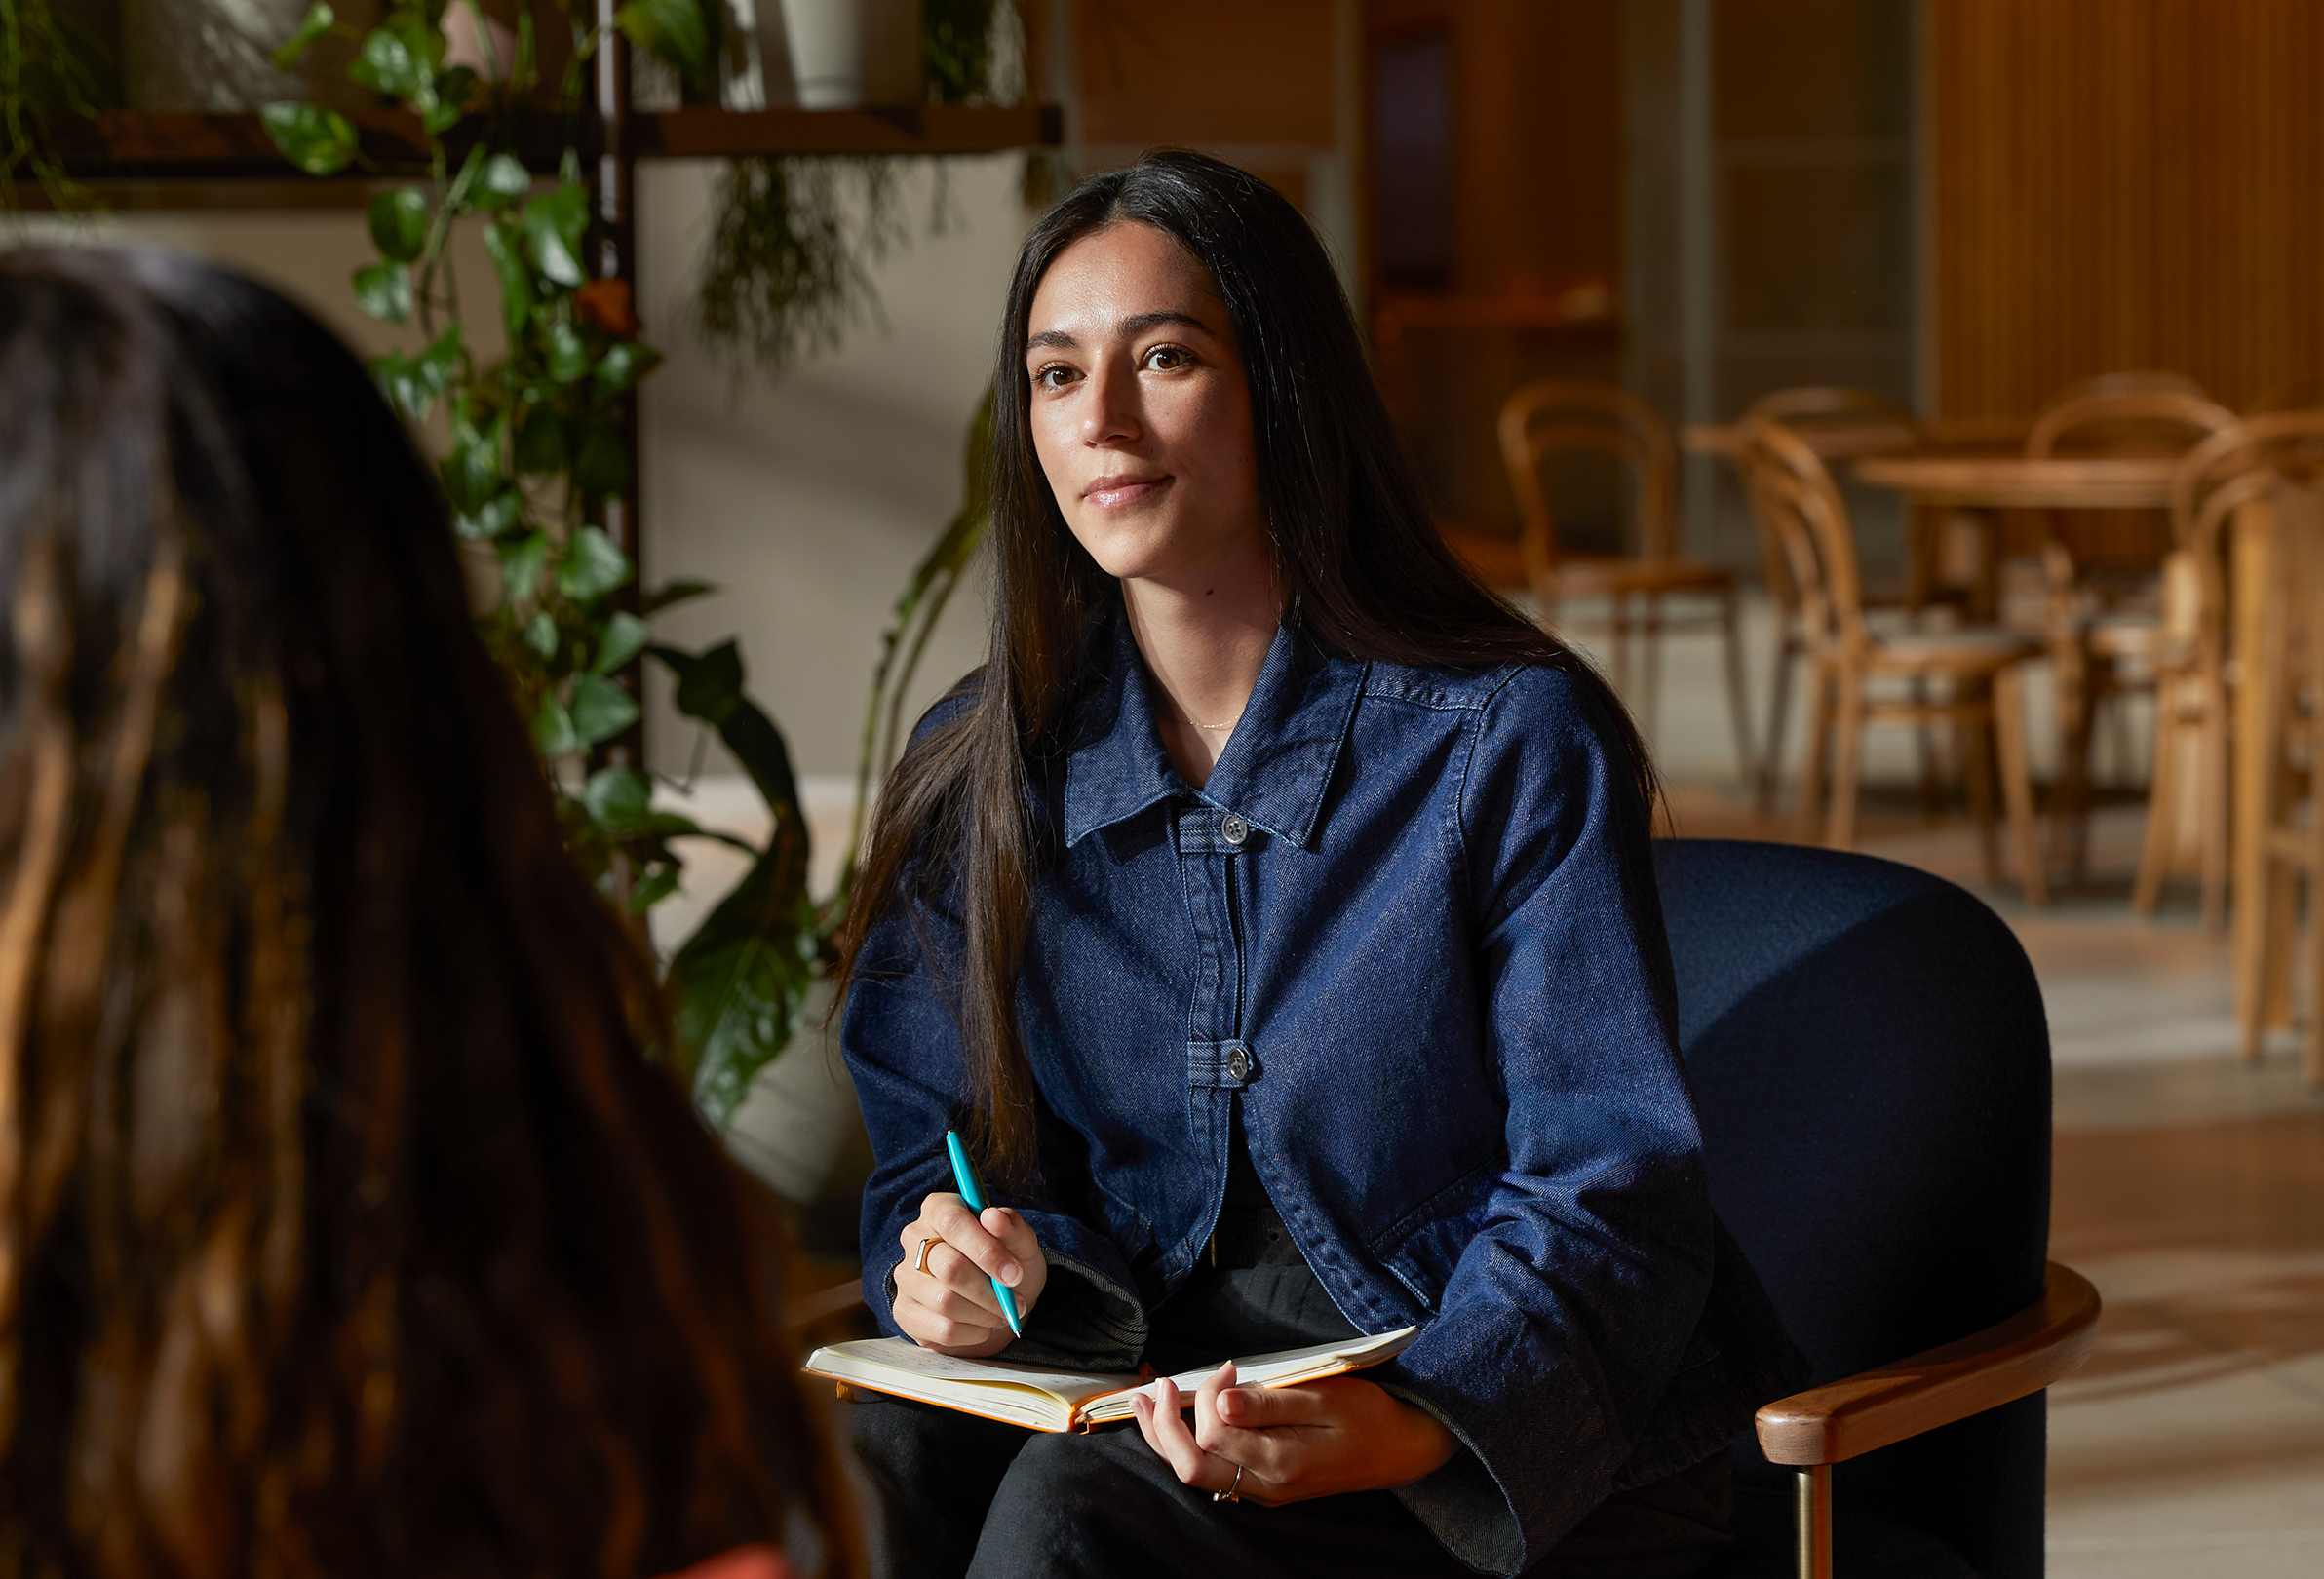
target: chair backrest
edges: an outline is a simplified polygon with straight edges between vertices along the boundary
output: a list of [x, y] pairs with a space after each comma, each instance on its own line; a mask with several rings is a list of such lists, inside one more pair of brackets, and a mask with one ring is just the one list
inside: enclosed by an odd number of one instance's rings
[[2229, 603], [2225, 574], [2225, 525], [2235, 510], [2288, 482], [2311, 486], [2324, 477], [2324, 408], [2262, 413], [2219, 429], [2188, 451], [2174, 475], [2171, 510], [2176, 543], [2193, 569], [2196, 597], [2192, 622], [2196, 637], [2212, 660], [2224, 653]]
[[2158, 440], [2184, 448], [2237, 422], [2237, 414], [2200, 395], [2170, 388], [2089, 394], [2052, 404], [2038, 417], [2027, 441], [2026, 455], [2037, 458], [2053, 455], [2061, 439], [2079, 430], [2151, 445]]
[[1590, 451], [1613, 455], [1629, 472], [1636, 486], [1638, 542], [1645, 558], [1669, 558], [1676, 550], [1673, 512], [1676, 487], [1676, 450], [1668, 426], [1645, 402], [1614, 386], [1586, 381], [1548, 379], [1523, 385], [1504, 402], [1498, 420], [1499, 446], [1523, 521], [1522, 547], [1530, 576], [1544, 594], [1554, 583], [1559, 548], [1554, 516], [1541, 476], [1542, 458], [1558, 451]]
[[2208, 394], [2196, 380], [2186, 374], [2158, 369], [2131, 369], [2103, 373], [2072, 382], [2053, 392], [2044, 402], [2037, 416], [2068, 403], [2089, 397], [2154, 392], [2173, 392], [2208, 399]]
[[1785, 423], [1758, 417], [1747, 422], [1738, 461], [1754, 519], [1770, 558], [1780, 554], [1786, 581], [1768, 580], [1779, 600], [1790, 593], [1811, 655], [1821, 661], [1863, 648], [1871, 640], [1863, 620], [1861, 577], [1847, 507], [1828, 468], [1807, 442]]
[[[1963, 890], [1918, 870], [1858, 855], [1794, 846], [1707, 840], [1659, 841], [1655, 861], [1677, 981], [1678, 1039], [1699, 1105], [1713, 1203], [1758, 1271], [1819, 1384], [1978, 1331], [2040, 1297], [2047, 1242], [2050, 1106], [2048, 1037], [2039, 990], [2017, 939], [1991, 909]], [[1837, 1467], [1837, 1503], [1940, 1537], [1987, 1579], [2039, 1579], [2042, 1561], [2044, 1405], [2040, 1394]], [[1765, 1486], [1773, 1477], [1753, 1446], [1737, 1445], [1738, 1479]]]

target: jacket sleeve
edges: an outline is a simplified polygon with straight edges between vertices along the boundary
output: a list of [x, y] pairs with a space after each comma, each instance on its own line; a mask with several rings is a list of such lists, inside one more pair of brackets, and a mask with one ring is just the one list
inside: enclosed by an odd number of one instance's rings
[[[957, 1021], [938, 980], [958, 980], [959, 923], [937, 907], [900, 900], [868, 937], [842, 1019], [841, 1047], [860, 1100], [876, 1162], [863, 1197], [864, 1298], [886, 1333], [902, 1336], [893, 1315], [894, 1274], [906, 1257], [901, 1238], [928, 1194], [955, 1189], [943, 1139], [947, 1129], [965, 1128], [974, 1104]], [[991, 1201], [1023, 1213], [1040, 1240], [1050, 1273], [1043, 1294], [1026, 1320], [1026, 1335], [1000, 1357], [1113, 1372], [1135, 1369], [1143, 1347], [1146, 1322], [1122, 1250], [1044, 1189], [1026, 1193], [991, 1188]]]
[[1529, 668], [1514, 674], [1481, 710], [1457, 804], [1457, 844], [1470, 891], [1486, 1042], [1506, 1093], [1505, 1162], [1484, 1200], [1428, 1328], [1382, 1381], [1443, 1421], [1466, 1447], [1444, 1470], [1401, 1493], [1411, 1509], [1470, 1565], [1506, 1575], [1529, 1567], [1611, 1491], [1634, 1440], [1677, 1368], [1710, 1289], [1715, 1236], [1693, 1107], [1675, 1048], [1672, 976], [1651, 866], [1648, 814], [1596, 695], [1561, 671]]

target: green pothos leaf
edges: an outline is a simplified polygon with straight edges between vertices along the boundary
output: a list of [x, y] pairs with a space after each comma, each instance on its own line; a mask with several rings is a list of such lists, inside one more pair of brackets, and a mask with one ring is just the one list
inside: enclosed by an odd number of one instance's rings
[[529, 601], [538, 595], [539, 585], [550, 548], [550, 539], [544, 530], [537, 529], [498, 545], [498, 558], [501, 572], [503, 603]]
[[650, 812], [651, 784], [644, 774], [632, 766], [607, 767], [592, 775], [583, 788], [582, 800], [592, 819], [603, 828], [618, 832], [643, 826]]
[[578, 257], [587, 224], [587, 188], [577, 181], [566, 181], [552, 192], [527, 203], [523, 210], [523, 221], [535, 267], [552, 282], [568, 288], [580, 286], [586, 277]]
[[357, 150], [357, 134], [351, 123], [334, 111], [305, 102], [275, 102], [260, 108], [261, 125], [278, 147], [295, 166], [309, 174], [321, 176], [334, 173], [351, 162]]
[[700, 81], [706, 68], [708, 52], [707, 29], [698, 0], [630, 0], [615, 12], [616, 26], [633, 42], [679, 71], [691, 81]]
[[489, 210], [502, 208], [526, 196], [530, 188], [531, 177], [523, 163], [506, 152], [493, 155], [484, 165], [475, 188], [474, 200], [478, 207]]
[[359, 306], [368, 315], [386, 322], [403, 324], [408, 320], [414, 297], [409, 268], [402, 261], [387, 261], [359, 268], [352, 278], [352, 287]]
[[648, 639], [648, 628], [643, 620], [625, 611], [617, 611], [607, 620], [598, 655], [591, 667], [598, 673], [611, 674], [626, 665], [642, 651]]
[[613, 680], [595, 674], [584, 674], [574, 684], [568, 711], [574, 731], [584, 745], [592, 745], [617, 734], [636, 722], [641, 712], [636, 701]]
[[630, 559], [601, 528], [584, 525], [570, 536], [558, 572], [559, 589], [575, 600], [585, 602], [607, 594], [628, 582], [634, 570]]
[[381, 191], [373, 196], [367, 208], [367, 221], [371, 238], [385, 258], [406, 264], [419, 258], [429, 230], [430, 214], [427, 197], [419, 188], [407, 186]]
[[544, 695], [534, 718], [532, 730], [535, 748], [542, 757], [550, 760], [581, 750], [582, 744], [575, 730], [569, 713], [561, 699], [553, 691]]
[[520, 226], [504, 218], [485, 225], [483, 236], [485, 250], [500, 284], [503, 312], [512, 342], [521, 333], [529, 317], [533, 304], [532, 276], [525, 252], [525, 239]]

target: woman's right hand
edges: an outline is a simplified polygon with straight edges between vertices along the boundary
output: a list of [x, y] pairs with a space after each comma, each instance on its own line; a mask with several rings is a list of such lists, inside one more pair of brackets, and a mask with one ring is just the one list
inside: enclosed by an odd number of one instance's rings
[[[899, 1236], [905, 1258], [896, 1270], [893, 1314], [901, 1329], [922, 1347], [948, 1355], [975, 1358], [995, 1353], [1014, 1338], [989, 1280], [996, 1277], [1013, 1291], [1021, 1319], [1028, 1317], [1046, 1283], [1046, 1263], [1035, 1232], [1016, 1211], [990, 1206], [979, 1216], [954, 1193], [934, 1193], [924, 1198], [919, 1214]], [[922, 1241], [930, 1241], [925, 1257], [921, 1255]]]

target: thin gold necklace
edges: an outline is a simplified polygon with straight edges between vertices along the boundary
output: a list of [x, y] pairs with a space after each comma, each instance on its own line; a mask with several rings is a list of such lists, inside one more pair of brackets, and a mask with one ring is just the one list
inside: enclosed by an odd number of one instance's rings
[[1211, 732], [1231, 731], [1236, 725], [1232, 722], [1221, 724], [1207, 724], [1193, 718], [1181, 703], [1173, 696], [1171, 700], [1181, 720], [1197, 729]]

